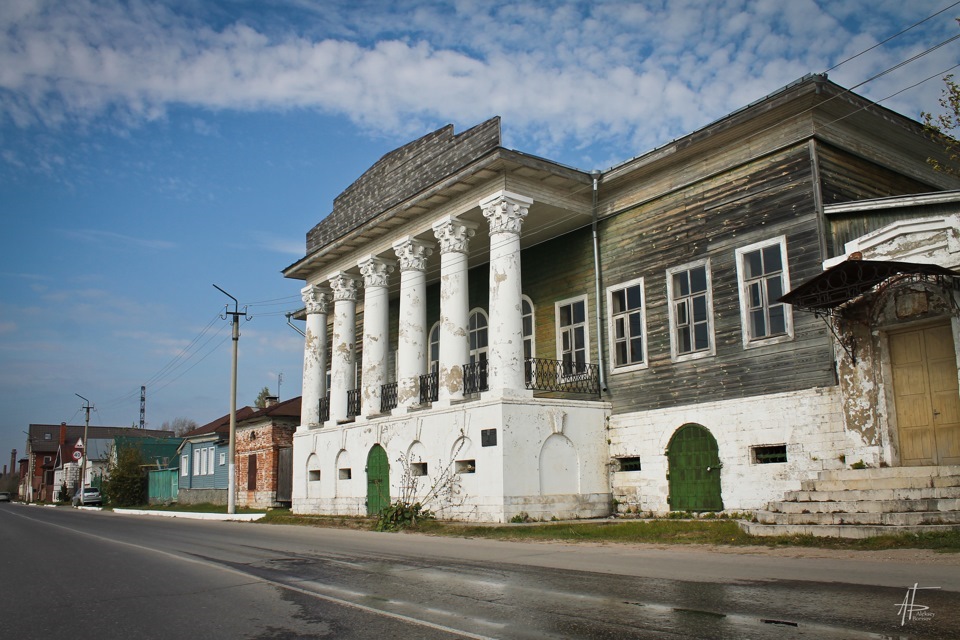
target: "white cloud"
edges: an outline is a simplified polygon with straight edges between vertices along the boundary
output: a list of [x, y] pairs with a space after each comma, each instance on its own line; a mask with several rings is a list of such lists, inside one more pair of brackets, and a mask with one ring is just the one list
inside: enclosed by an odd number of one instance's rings
[[[133, 1], [125, 4], [78, 0], [70, 3], [7, 1], [0, 9], [0, 116], [22, 127], [55, 127], [102, 118], [129, 124], [163, 117], [172, 104], [206, 109], [273, 110], [305, 107], [345, 116], [373, 131], [404, 137], [448, 121], [465, 127], [498, 113], [517, 141], [548, 149], [560, 144], [584, 145], [604, 141], [646, 149], [683, 134], [811, 72], [818, 72], [941, 8], [929, 2], [899, 3], [856, 2], [818, 3], [812, 0], [642, 3], [614, 1], [575, 5], [558, 1], [539, 3], [413, 2], [371, 10], [349, 3], [294, 1], [268, 7], [238, 3], [242, 19], [216, 28], [201, 15], [185, 15], [166, 5]], [[837, 72], [840, 82], [852, 85], [957, 32], [946, 14]], [[943, 50], [906, 71], [860, 90], [879, 99], [910, 84], [914, 78], [944, 70], [952, 54]], [[912, 114], [934, 103], [940, 87], [930, 83], [890, 105]], [[193, 125], [205, 131], [203, 119]]]

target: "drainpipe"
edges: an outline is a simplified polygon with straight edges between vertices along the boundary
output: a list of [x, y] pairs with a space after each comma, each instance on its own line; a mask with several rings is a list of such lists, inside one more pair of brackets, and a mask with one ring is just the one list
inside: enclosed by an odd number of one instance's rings
[[287, 323], [288, 327], [289, 326], [293, 329], [303, 337], [305, 338], [306, 334], [298, 327], [291, 322], [291, 317], [301, 312], [289, 312], [285, 314]]
[[601, 285], [600, 261], [598, 231], [598, 189], [601, 173], [598, 169], [590, 172], [593, 180], [592, 201], [592, 232], [593, 244], [596, 318], [598, 342], [599, 383], [601, 393], [607, 392], [606, 373], [605, 348], [603, 337]]

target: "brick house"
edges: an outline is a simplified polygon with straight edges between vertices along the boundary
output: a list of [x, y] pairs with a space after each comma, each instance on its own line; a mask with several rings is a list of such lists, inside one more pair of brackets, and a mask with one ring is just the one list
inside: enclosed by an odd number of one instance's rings
[[293, 434], [300, 422], [301, 398], [297, 397], [280, 403], [275, 397], [269, 397], [264, 408], [237, 423], [236, 431], [237, 479], [237, 506], [264, 508], [290, 505], [292, 482], [292, 446]]
[[822, 471], [840, 468], [845, 457], [883, 454], [880, 444], [847, 427], [831, 329], [812, 314], [797, 313], [779, 297], [822, 272], [824, 262], [843, 251], [831, 241], [825, 208], [850, 201], [957, 189], [960, 180], [931, 170], [925, 159], [943, 155], [917, 124], [815, 75], [804, 78], [691, 134], [604, 171], [583, 171], [502, 147], [498, 117], [458, 134], [446, 126], [384, 156], [334, 200], [332, 211], [306, 234], [306, 255], [283, 273], [304, 281], [305, 335], [302, 417], [293, 439], [293, 510], [298, 513], [373, 514], [398, 496], [415, 497], [451, 473], [450, 490], [432, 508], [457, 519], [505, 521], [521, 513], [549, 519], [608, 515], [612, 508], [659, 512], [756, 509]]

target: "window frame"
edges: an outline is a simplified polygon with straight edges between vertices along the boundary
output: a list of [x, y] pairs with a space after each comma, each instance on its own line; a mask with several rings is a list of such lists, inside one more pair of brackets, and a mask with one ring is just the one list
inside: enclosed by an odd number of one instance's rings
[[[477, 307], [470, 310], [468, 317], [467, 333], [469, 350], [469, 364], [475, 364], [482, 361], [489, 362], [489, 352], [490, 326], [489, 317], [486, 311], [482, 307]], [[473, 337], [473, 332], [483, 332], [485, 345], [474, 348], [470, 343]], [[484, 322], [483, 326], [476, 329], [470, 328], [474, 317], [482, 317]]]
[[[589, 311], [589, 299], [587, 294], [576, 296], [555, 302], [555, 334], [556, 360], [560, 362], [558, 379], [562, 381], [576, 379], [586, 373], [580, 371], [567, 374], [563, 369], [563, 352], [562, 329], [560, 320], [562, 307], [575, 304], [582, 301], [584, 306], [584, 319], [582, 323], [584, 334], [584, 365], [590, 365], [589, 357], [591, 353]], [[573, 327], [578, 325], [569, 325]]]
[[192, 476], [200, 476], [201, 464], [203, 458], [202, 449], [198, 447], [193, 448], [193, 461]]
[[[666, 274], [666, 282], [671, 351], [671, 361], [676, 362], [682, 362], [715, 356], [716, 352], [715, 327], [713, 301], [713, 290], [711, 261], [709, 257], [667, 269]], [[704, 267], [706, 282], [706, 298], [707, 330], [708, 347], [704, 349], [681, 353], [677, 334], [676, 301], [674, 297], [673, 278], [677, 273], [688, 272], [699, 267]], [[689, 299], [694, 296], [684, 296]]]
[[[611, 375], [616, 375], [649, 368], [649, 356], [647, 340], [646, 304], [644, 276], [612, 285], [606, 288], [609, 371]], [[641, 344], [643, 352], [643, 358], [639, 361], [619, 366], [616, 365], [616, 350], [617, 346], [616, 333], [616, 320], [613, 308], [613, 297], [615, 292], [628, 289], [638, 286], [640, 290]], [[620, 315], [630, 315], [625, 313]]]
[[[748, 283], [745, 277], [745, 255], [775, 245], [779, 245], [781, 265], [780, 275], [782, 292], [786, 293], [791, 290], [790, 283], [786, 235], [782, 235], [750, 244], [736, 249], [736, 263], [739, 297], [742, 341], [744, 349], [750, 349], [794, 340], [794, 330], [791, 305], [779, 302], [783, 307], [785, 333], [755, 338], [751, 337], [748, 302], [749, 298]], [[769, 301], [763, 307], [769, 311]]]
[[[439, 368], [440, 322], [436, 321], [431, 327], [427, 335], [427, 340], [428, 350], [427, 348], [428, 373], [439, 373]], [[434, 345], [436, 345], [436, 359], [433, 358]], [[435, 334], [436, 340], [433, 339]]]
[[181, 476], [184, 477], [189, 476], [190, 472], [190, 458], [188, 454], [183, 454], [181, 457]]
[[216, 457], [216, 447], [215, 446], [207, 448], [207, 475], [215, 475], [216, 467], [215, 463]]

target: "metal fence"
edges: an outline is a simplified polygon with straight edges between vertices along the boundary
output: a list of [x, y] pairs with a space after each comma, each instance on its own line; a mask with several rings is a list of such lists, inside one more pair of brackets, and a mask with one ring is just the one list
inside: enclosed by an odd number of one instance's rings
[[420, 404], [427, 404], [438, 400], [438, 372], [434, 371], [420, 376]]
[[381, 385], [381, 401], [380, 412], [385, 413], [390, 411], [397, 406], [398, 402], [398, 382], [393, 382]]
[[526, 364], [526, 385], [529, 390], [540, 391], [595, 395], [599, 398], [601, 394], [599, 379], [599, 365], [584, 363], [576, 363], [540, 358], [529, 358]]
[[487, 360], [481, 360], [474, 363], [463, 364], [463, 388], [464, 394], [475, 394], [488, 390], [487, 369]]
[[347, 418], [352, 418], [361, 414], [361, 393], [359, 389], [347, 390]]

